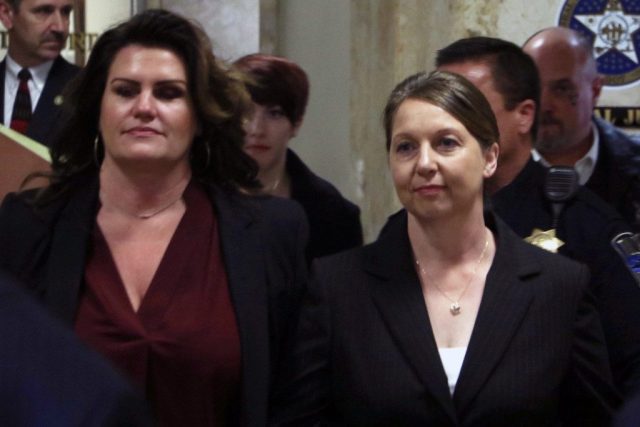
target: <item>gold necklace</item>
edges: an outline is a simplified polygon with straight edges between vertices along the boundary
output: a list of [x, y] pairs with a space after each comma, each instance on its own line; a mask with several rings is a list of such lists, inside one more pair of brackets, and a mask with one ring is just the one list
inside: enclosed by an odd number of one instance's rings
[[150, 212], [148, 212], [136, 213], [135, 216], [140, 219], [148, 219], [153, 217], [161, 213], [162, 212], [167, 210], [174, 205], [179, 201], [182, 199], [182, 194], [178, 198], [172, 201], [168, 204]]
[[421, 265], [418, 259], [415, 260], [417, 266], [421, 274], [427, 278], [444, 297], [448, 299], [451, 303], [449, 309], [450, 313], [454, 316], [460, 314], [461, 310], [460, 300], [462, 299], [470, 285], [476, 276], [478, 268], [480, 264], [484, 258], [489, 242], [487, 237], [482, 251], [480, 255], [475, 264], [472, 274], [470, 278], [459, 297], [456, 300], [450, 297], [439, 287], [437, 283], [427, 272]]
[[265, 192], [270, 193], [274, 193], [272, 192], [276, 191], [279, 186], [280, 182], [280, 178], [277, 178], [275, 181]]
[[149, 219], [167, 210], [173, 206], [181, 200], [183, 196], [182, 192], [178, 198], [172, 200], [167, 204], [153, 210], [146, 212], [130, 212], [120, 207], [116, 204], [110, 203], [108, 196], [105, 201], [105, 196], [103, 192], [101, 192], [100, 197], [101, 202], [103, 206], [107, 205], [111, 205], [113, 210], [117, 211], [128, 216], [144, 220]]

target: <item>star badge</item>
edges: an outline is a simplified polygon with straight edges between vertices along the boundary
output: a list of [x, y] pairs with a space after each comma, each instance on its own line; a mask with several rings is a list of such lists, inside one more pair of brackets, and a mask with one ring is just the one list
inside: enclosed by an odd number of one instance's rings
[[596, 35], [594, 42], [594, 54], [596, 59], [613, 49], [624, 55], [632, 61], [637, 64], [639, 63], [633, 41], [632, 34], [640, 28], [640, 15], [634, 14], [625, 14], [619, 0], [609, 0], [603, 12], [599, 14], [593, 14], [575, 15], [575, 19], [581, 23]]
[[525, 241], [548, 251], [553, 253], [557, 253], [559, 248], [564, 245], [564, 242], [556, 237], [556, 229], [551, 229], [546, 231], [536, 228], [534, 228], [531, 235], [525, 238]]

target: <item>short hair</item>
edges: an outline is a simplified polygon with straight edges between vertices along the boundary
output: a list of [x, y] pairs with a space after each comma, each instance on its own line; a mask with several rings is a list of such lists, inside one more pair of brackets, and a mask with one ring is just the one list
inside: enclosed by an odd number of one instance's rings
[[136, 15], [102, 34], [96, 42], [86, 66], [71, 83], [65, 96], [65, 114], [68, 118], [52, 145], [52, 182], [68, 182], [73, 178], [86, 173], [97, 173], [99, 169], [93, 142], [99, 137], [99, 122], [101, 103], [110, 67], [116, 56], [123, 48], [133, 45], [170, 50], [182, 60], [187, 74], [188, 91], [193, 103], [199, 131], [192, 143], [190, 161], [193, 176], [201, 182], [218, 184], [222, 186], [253, 188], [257, 185], [257, 164], [242, 149], [244, 137], [243, 124], [244, 113], [250, 104], [250, 99], [240, 75], [225, 68], [213, 55], [210, 41], [203, 30], [196, 24], [174, 13], [165, 10], [149, 9]]
[[15, 11], [17, 11], [20, 5], [22, 0], [3, 0]]
[[421, 72], [408, 77], [396, 86], [391, 93], [384, 110], [383, 121], [385, 131], [387, 152], [390, 148], [393, 121], [399, 107], [406, 100], [411, 99], [424, 101], [441, 108], [462, 123], [465, 127], [478, 141], [482, 149], [486, 149], [499, 141], [499, 132], [495, 116], [490, 105], [482, 93], [464, 77], [453, 73], [442, 71], [436, 71], [432, 73]]
[[[486, 37], [471, 37], [458, 40], [437, 52], [436, 61], [436, 67], [459, 63], [467, 61], [485, 61], [490, 69], [494, 86], [503, 98], [505, 110], [511, 111], [521, 102], [528, 99], [533, 100], [536, 106], [536, 119], [540, 103], [540, 80], [537, 67], [531, 57], [524, 52], [520, 47], [511, 42], [496, 38]], [[537, 131], [537, 118], [532, 125], [531, 134], [535, 138]]]
[[293, 126], [301, 121], [304, 115], [309, 95], [309, 81], [306, 73], [299, 65], [283, 57], [263, 54], [252, 54], [241, 57], [234, 63], [236, 67], [250, 76], [250, 80], [247, 86], [252, 99], [257, 104], [269, 106], [279, 106]]

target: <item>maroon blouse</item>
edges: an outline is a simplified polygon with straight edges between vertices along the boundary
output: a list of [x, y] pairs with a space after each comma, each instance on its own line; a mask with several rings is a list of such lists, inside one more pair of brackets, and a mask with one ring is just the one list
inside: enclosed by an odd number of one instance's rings
[[88, 257], [85, 273], [85, 288], [80, 300], [75, 326], [76, 332], [84, 342], [104, 355], [144, 391], [159, 424], [165, 426], [218, 426], [236, 423], [240, 389], [241, 361], [239, 334], [222, 257], [216, 219], [210, 201], [202, 188], [192, 183], [185, 192], [186, 211], [173, 236], [137, 312], [134, 312], [107, 243], [98, 226], [94, 234], [92, 251]]

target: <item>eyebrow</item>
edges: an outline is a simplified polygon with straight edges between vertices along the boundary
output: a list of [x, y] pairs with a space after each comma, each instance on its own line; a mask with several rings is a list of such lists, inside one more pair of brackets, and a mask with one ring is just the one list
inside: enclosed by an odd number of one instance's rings
[[[461, 128], [450, 127], [450, 126], [442, 128], [430, 133], [434, 137], [441, 137], [444, 135], [454, 134], [457, 137], [462, 138], [461, 132], [466, 129], [463, 124]], [[402, 131], [395, 134], [392, 133], [391, 138], [392, 141], [400, 137], [412, 137], [414, 132], [408, 131]]]
[[[109, 84], [111, 84], [119, 82], [123, 82], [135, 84], [141, 84], [138, 80], [121, 77], [113, 77], [109, 82]], [[187, 85], [187, 84], [186, 80], [178, 79], [165, 79], [167, 80], [162, 80], [154, 82], [154, 85], [161, 84], [180, 84]]]
[[[42, 5], [37, 5], [30, 9], [31, 12], [39, 13], [40, 12], [53, 13], [57, 8], [55, 5], [51, 4], [40, 4]], [[73, 5], [66, 5], [60, 8], [60, 9], [63, 13], [68, 14], [70, 14], [73, 10]]]
[[564, 77], [564, 78], [557, 79], [549, 81], [548, 84], [573, 84], [573, 81], [569, 78]]

